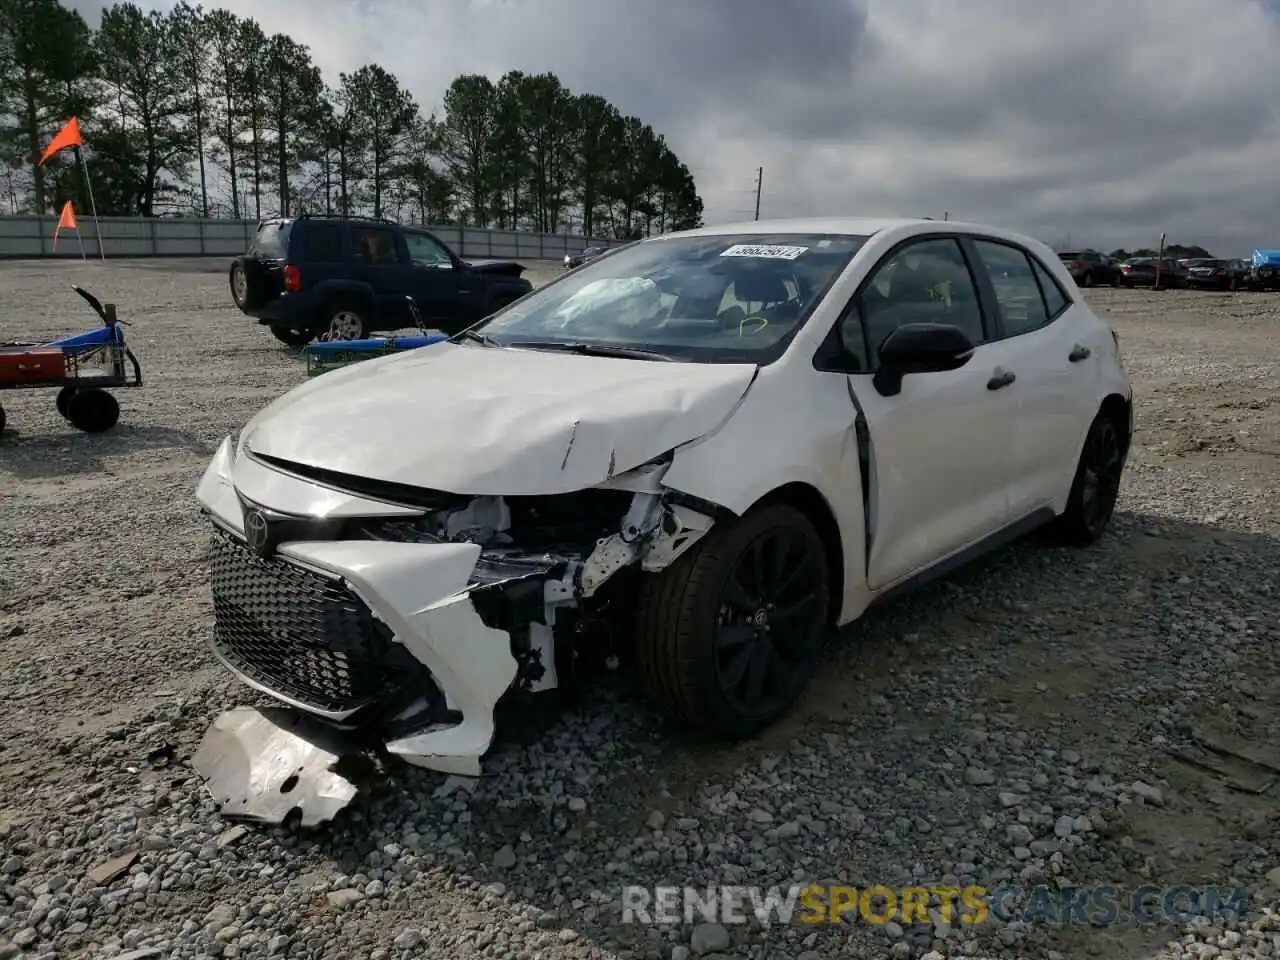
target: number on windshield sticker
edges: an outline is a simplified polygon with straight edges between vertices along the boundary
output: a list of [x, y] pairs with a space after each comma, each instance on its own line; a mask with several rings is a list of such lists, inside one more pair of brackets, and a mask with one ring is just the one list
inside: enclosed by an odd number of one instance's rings
[[794, 260], [807, 251], [808, 247], [798, 246], [760, 245], [737, 244], [724, 251], [720, 256], [790, 260]]

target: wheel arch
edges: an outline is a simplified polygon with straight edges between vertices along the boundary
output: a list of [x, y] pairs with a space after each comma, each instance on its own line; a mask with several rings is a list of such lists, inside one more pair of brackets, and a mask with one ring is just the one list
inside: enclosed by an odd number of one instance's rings
[[747, 512], [752, 512], [768, 506], [783, 504], [793, 507], [805, 515], [813, 525], [823, 544], [828, 566], [829, 592], [831, 599], [831, 615], [833, 622], [840, 617], [844, 599], [844, 551], [839, 525], [834, 512], [823, 494], [815, 487], [803, 481], [792, 481], [772, 490], [754, 502]]
[[1121, 394], [1114, 392], [1105, 396], [1102, 400], [1099, 407], [1099, 414], [1107, 416], [1115, 421], [1119, 427], [1125, 452], [1127, 453], [1131, 439], [1129, 429], [1132, 413], [1132, 399]]

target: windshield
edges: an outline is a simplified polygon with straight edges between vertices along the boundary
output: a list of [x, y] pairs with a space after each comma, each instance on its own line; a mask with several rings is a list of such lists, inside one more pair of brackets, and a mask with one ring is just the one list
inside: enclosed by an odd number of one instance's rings
[[863, 244], [866, 236], [746, 234], [655, 238], [610, 252], [531, 294], [472, 329], [471, 342], [481, 333], [489, 345], [556, 349], [572, 345], [583, 349], [617, 347], [639, 354], [646, 350], [663, 358], [709, 362], [767, 363], [777, 358]]

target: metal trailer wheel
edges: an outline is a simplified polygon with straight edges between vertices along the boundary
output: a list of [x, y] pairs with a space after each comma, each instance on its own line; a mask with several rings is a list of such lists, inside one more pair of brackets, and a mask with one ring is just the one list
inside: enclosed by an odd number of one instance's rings
[[83, 432], [92, 434], [104, 432], [115, 426], [118, 421], [120, 411], [118, 402], [113, 395], [99, 388], [89, 388], [76, 391], [69, 399], [67, 405], [67, 418], [72, 425]]
[[64, 386], [59, 391], [56, 398], [56, 407], [59, 413], [64, 419], [68, 417], [68, 408], [71, 397], [75, 395], [77, 388], [72, 386]]

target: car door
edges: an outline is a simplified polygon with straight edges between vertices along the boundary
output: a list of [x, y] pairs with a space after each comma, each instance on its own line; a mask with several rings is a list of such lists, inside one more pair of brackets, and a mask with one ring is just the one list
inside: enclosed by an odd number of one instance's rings
[[[850, 375], [850, 386], [866, 425], [872, 451], [869, 484], [868, 586], [874, 590], [888, 587], [928, 567], [1004, 526], [1008, 513], [1004, 466], [1011, 453], [1014, 402], [1004, 385], [1001, 347], [989, 343], [974, 277], [957, 239], [947, 235], [910, 241], [886, 256], [874, 269], [845, 312], [843, 340], [855, 345], [861, 335], [866, 372]], [[947, 323], [960, 327], [976, 346], [971, 359], [957, 370], [905, 376], [899, 394], [883, 397], [873, 383], [879, 347], [895, 328], [913, 322]]]
[[420, 231], [405, 231], [404, 236], [412, 269], [414, 298], [429, 326], [432, 321], [447, 323], [459, 321], [471, 322], [479, 319], [479, 297], [480, 279], [468, 270], [459, 268], [459, 262], [442, 243], [428, 233]]
[[973, 238], [965, 241], [989, 279], [988, 299], [994, 299], [1000, 328], [996, 344], [1006, 365], [1018, 375], [1007, 393], [1015, 404], [1012, 454], [1008, 461], [1006, 479], [1010, 493], [1010, 519], [1016, 522], [1057, 499], [1074, 474], [1080, 451], [1079, 442], [1096, 411], [1096, 397], [1089, 380], [1105, 345], [1094, 341], [1100, 333], [1080, 321], [1081, 310], [1033, 253], [1015, 244], [991, 238]]
[[389, 330], [403, 328], [412, 322], [406, 299], [414, 294], [414, 275], [405, 246], [397, 232], [388, 226], [351, 222], [349, 228], [352, 279], [369, 285], [373, 292], [377, 317], [374, 324], [375, 329]]

